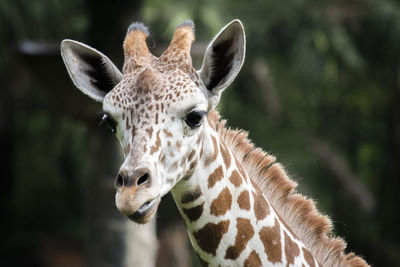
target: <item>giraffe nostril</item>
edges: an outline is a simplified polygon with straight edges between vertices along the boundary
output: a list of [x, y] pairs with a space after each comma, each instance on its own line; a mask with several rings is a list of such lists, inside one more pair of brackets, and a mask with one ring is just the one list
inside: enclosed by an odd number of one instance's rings
[[115, 183], [115, 187], [118, 188], [122, 188], [124, 186], [124, 182], [122, 177], [121, 174], [119, 174], [116, 179]]
[[137, 186], [141, 186], [140, 185], [145, 183], [149, 181], [149, 175], [150, 174], [146, 173], [140, 177], [137, 182]]

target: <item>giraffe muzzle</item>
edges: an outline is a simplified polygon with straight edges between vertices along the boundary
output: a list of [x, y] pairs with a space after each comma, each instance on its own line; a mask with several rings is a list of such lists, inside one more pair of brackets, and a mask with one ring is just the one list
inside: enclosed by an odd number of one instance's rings
[[152, 179], [153, 177], [151, 171], [147, 168], [139, 168], [132, 171], [122, 168], [114, 183], [117, 190], [116, 197], [116, 205], [120, 212], [134, 222], [143, 224], [148, 222], [156, 212], [160, 202], [160, 198], [157, 186]]

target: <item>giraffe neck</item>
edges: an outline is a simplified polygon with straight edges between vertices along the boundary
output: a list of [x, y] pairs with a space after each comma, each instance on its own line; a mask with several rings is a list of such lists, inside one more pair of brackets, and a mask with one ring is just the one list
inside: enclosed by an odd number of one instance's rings
[[293, 264], [297, 266], [318, 266], [317, 262], [301, 241], [297, 238], [279, 216], [259, 188], [246, 173], [242, 166], [213, 129], [209, 128], [210, 132], [203, 140], [202, 151], [192, 158], [198, 159], [192, 172], [178, 183], [171, 191], [180, 212], [187, 226], [191, 242], [203, 265], [218, 266], [266, 266], [273, 264], [280, 264], [285, 267]]

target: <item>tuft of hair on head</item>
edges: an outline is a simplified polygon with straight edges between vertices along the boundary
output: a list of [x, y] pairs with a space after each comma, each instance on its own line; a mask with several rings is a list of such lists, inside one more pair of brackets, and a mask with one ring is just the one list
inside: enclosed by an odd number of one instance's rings
[[181, 27], [188, 27], [192, 29], [193, 32], [195, 29], [195, 25], [193, 21], [189, 19], [188, 19], [184, 21], [175, 28], [175, 30]]
[[148, 27], [143, 24], [144, 23], [138, 22], [134, 22], [128, 27], [127, 34], [128, 34], [133, 31], [139, 31], [143, 32], [146, 36], [147, 38], [149, 35], [149, 31]]
[[181, 60], [181, 64], [188, 66], [192, 65], [190, 53], [191, 46], [195, 39], [194, 29], [194, 25], [193, 21], [188, 19], [183, 22], [176, 27], [171, 42], [166, 50], [160, 58], [162, 60], [167, 61], [173, 60], [177, 58], [177, 54], [182, 54]]
[[149, 50], [147, 46], [146, 39], [149, 35], [149, 31], [147, 27], [142, 23], [138, 22], [133, 22], [128, 28], [124, 42], [123, 46], [125, 55], [125, 59], [132, 58], [137, 64], [144, 59], [151, 55]]

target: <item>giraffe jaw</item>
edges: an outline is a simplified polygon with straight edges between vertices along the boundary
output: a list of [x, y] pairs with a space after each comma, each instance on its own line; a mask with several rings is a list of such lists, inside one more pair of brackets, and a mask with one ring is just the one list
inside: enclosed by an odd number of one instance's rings
[[127, 216], [129, 219], [135, 222], [140, 224], [144, 224], [148, 222], [153, 216], [156, 212], [161, 199], [160, 198], [160, 197], [155, 198], [155, 199], [145, 202], [137, 211], [132, 214]]

